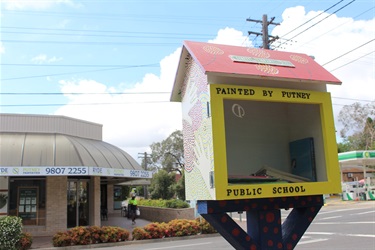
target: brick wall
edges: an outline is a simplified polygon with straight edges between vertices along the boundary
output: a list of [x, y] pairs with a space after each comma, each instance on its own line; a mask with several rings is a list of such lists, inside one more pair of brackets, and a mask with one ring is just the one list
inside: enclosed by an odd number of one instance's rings
[[92, 176], [90, 179], [89, 192], [89, 198], [90, 196], [89, 205], [90, 209], [89, 210], [89, 223], [90, 225], [101, 226], [100, 213], [100, 177], [96, 176]]
[[55, 177], [49, 176], [51, 177], [46, 177], [46, 233], [49, 235], [53, 234], [59, 231], [66, 230], [67, 228], [67, 176], [61, 176]]
[[108, 213], [114, 213], [114, 185], [110, 184], [108, 184], [107, 187], [107, 203]]
[[194, 210], [194, 208], [175, 209], [169, 208], [159, 208], [155, 207], [139, 206], [140, 212], [141, 213], [140, 218], [151, 221], [156, 222], [168, 222], [174, 219], [186, 219], [191, 220], [195, 219]]

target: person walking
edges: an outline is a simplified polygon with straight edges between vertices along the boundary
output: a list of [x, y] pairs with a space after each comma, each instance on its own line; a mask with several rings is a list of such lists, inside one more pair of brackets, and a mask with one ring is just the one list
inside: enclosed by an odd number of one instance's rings
[[131, 213], [132, 225], [136, 224], [135, 218], [136, 219], [137, 203], [136, 196], [134, 192], [131, 197], [131, 198], [128, 203], [129, 205], [129, 210], [130, 210], [129, 212]]

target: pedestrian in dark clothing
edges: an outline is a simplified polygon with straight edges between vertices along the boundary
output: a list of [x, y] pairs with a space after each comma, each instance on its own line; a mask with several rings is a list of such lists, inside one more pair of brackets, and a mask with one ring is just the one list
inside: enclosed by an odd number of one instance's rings
[[130, 211], [128, 212], [131, 212], [132, 223], [133, 225], [136, 224], [135, 219], [136, 219], [137, 203], [136, 197], [134, 193], [128, 203], [129, 205]]

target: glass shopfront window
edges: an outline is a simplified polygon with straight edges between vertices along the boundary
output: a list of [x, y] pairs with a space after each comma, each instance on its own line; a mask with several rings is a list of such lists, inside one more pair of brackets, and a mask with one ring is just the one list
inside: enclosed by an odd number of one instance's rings
[[124, 200], [122, 192], [122, 186], [114, 186], [114, 208], [115, 210], [120, 209], [121, 209], [122, 203], [123, 199]]
[[78, 226], [89, 226], [89, 180], [78, 180], [70, 179], [69, 181], [68, 179], [67, 192], [67, 227], [70, 228]]
[[40, 226], [46, 224], [46, 183], [45, 178], [10, 178], [9, 195], [9, 215], [21, 217], [23, 225], [27, 226], [28, 225]]

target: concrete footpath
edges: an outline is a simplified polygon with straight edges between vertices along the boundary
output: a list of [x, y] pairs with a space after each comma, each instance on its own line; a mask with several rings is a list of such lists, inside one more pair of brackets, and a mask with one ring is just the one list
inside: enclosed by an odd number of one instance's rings
[[[128, 244], [138, 244], [143, 242], [141, 241], [132, 241], [116, 243], [95, 244], [91, 245], [83, 246], [78, 246], [61, 248], [57, 248], [53, 247], [52, 240], [52, 236], [40, 237], [35, 236], [33, 239], [32, 249], [45, 249], [43, 250], [52, 249], [83, 249], [108, 247]], [[127, 230], [131, 233], [135, 227], [143, 227], [151, 222], [146, 220], [141, 219], [137, 219], [135, 225], [132, 225], [131, 220], [121, 216], [119, 211], [117, 211], [113, 214], [108, 214], [108, 221], [102, 221], [102, 226], [115, 226], [123, 228]], [[342, 206], [353, 205], [359, 203], [371, 203], [375, 205], [375, 201], [344, 201], [338, 196], [332, 196], [325, 200], [325, 206], [337, 206], [344, 205]], [[246, 221], [244, 220], [236, 222], [246, 231]], [[198, 237], [204, 236], [202, 235]], [[207, 237], [210, 235], [205, 236]]]

